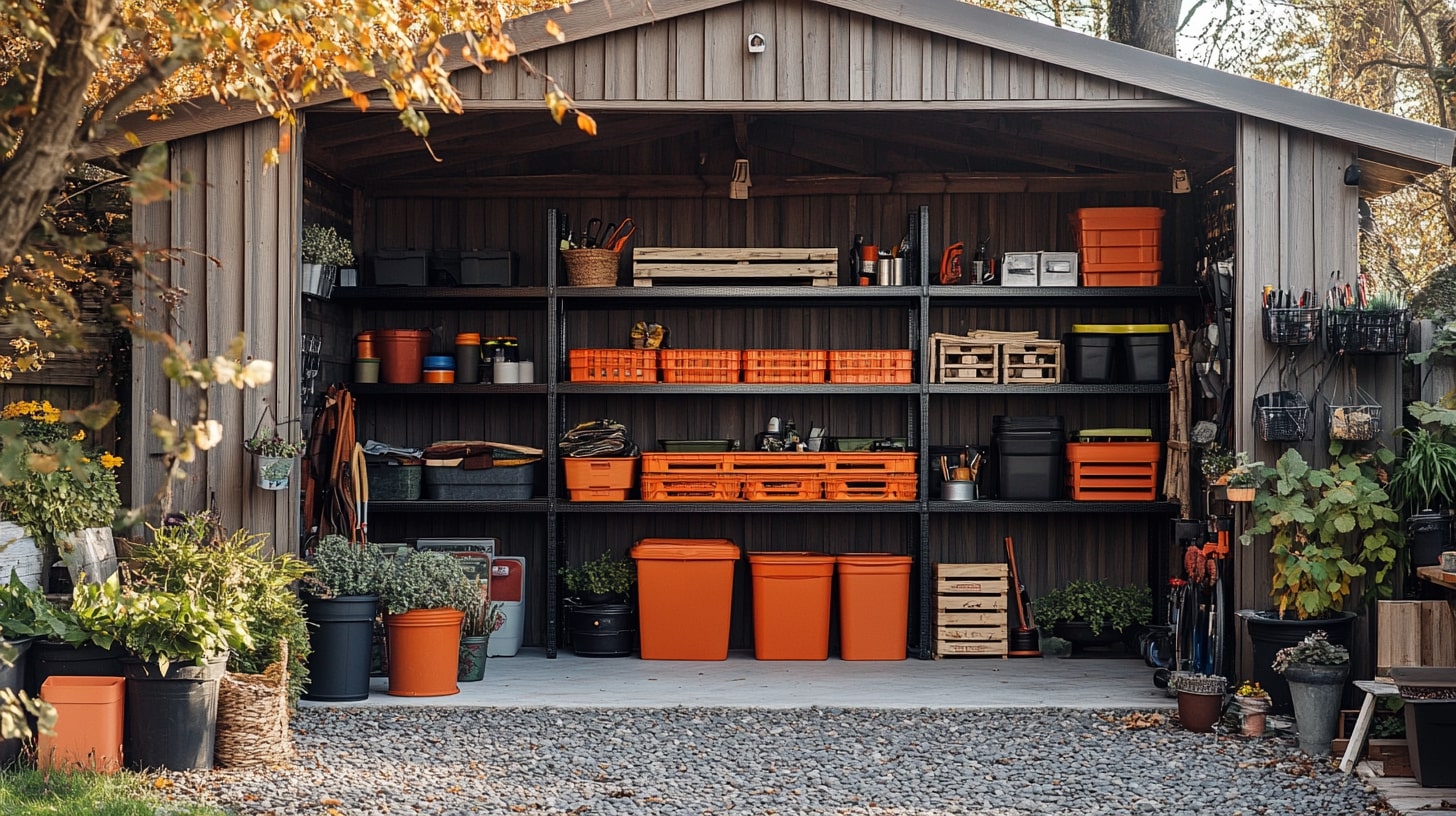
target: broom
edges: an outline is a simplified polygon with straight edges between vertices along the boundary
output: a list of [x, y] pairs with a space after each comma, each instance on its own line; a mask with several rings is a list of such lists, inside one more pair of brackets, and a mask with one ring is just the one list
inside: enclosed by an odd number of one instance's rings
[[1011, 633], [1008, 656], [1027, 657], [1039, 657], [1039, 635], [1030, 617], [1029, 603], [1025, 589], [1019, 579], [1019, 573], [1015, 559], [1013, 539], [1007, 535], [1005, 542], [1015, 593], [1019, 624], [1015, 631]]

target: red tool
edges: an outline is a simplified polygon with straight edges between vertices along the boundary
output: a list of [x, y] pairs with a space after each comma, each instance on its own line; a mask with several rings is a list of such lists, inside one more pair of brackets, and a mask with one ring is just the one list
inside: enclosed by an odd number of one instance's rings
[[943, 254], [939, 271], [939, 284], [944, 285], [957, 284], [962, 280], [963, 266], [964, 246], [963, 242], [958, 242], [948, 247]]

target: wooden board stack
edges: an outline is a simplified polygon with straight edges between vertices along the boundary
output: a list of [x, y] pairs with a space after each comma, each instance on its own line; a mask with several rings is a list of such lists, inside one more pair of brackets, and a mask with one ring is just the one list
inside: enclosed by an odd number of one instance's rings
[[1008, 566], [1003, 563], [961, 564], [940, 563], [935, 565], [936, 627], [935, 657], [952, 656], [1007, 656], [1008, 588]]

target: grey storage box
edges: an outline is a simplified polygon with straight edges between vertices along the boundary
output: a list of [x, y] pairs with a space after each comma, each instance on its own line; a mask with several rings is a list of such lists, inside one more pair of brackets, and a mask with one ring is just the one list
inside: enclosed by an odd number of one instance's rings
[[371, 499], [383, 501], [412, 501], [420, 498], [423, 465], [417, 460], [409, 464], [401, 463], [389, 457], [372, 457], [366, 457], [366, 466], [369, 482], [369, 495]]
[[394, 285], [425, 286], [429, 284], [428, 263], [428, 253], [422, 250], [381, 249], [374, 256], [374, 285], [385, 286]]
[[478, 251], [461, 251], [460, 256], [459, 283], [464, 286], [514, 286], [516, 282], [517, 259], [515, 253], [503, 250], [482, 250]]
[[1040, 253], [1039, 285], [1047, 287], [1074, 287], [1078, 285], [1078, 252], [1061, 252], [1045, 251]]
[[1004, 287], [1025, 286], [1038, 286], [1039, 252], [1019, 252], [1017, 253], [1006, 253], [1003, 258], [1000, 285]]
[[537, 463], [508, 466], [498, 465], [490, 468], [467, 470], [459, 466], [447, 467], [426, 465], [423, 474], [423, 498], [430, 500], [463, 501], [518, 501], [532, 499]]

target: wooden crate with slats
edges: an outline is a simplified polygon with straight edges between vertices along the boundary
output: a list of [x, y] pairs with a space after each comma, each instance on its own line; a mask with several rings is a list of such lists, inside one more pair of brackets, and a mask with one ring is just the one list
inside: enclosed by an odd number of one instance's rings
[[936, 628], [935, 658], [945, 656], [1007, 656], [1008, 567], [1001, 563], [967, 564], [935, 564]]

